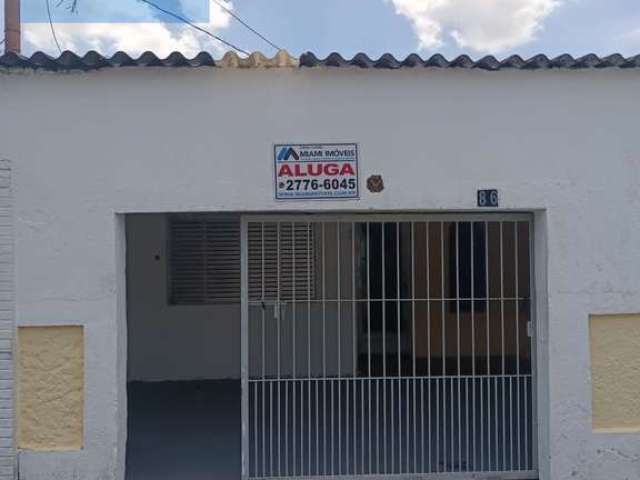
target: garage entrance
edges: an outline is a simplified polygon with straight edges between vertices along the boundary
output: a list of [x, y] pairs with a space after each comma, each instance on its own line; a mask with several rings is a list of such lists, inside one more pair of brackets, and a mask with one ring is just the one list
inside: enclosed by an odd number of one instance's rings
[[534, 353], [533, 349], [531, 216], [517, 214], [484, 215], [248, 216], [242, 218], [241, 316], [242, 320], [242, 476], [251, 478], [370, 476], [435, 478], [476, 474], [475, 478], [537, 478]]

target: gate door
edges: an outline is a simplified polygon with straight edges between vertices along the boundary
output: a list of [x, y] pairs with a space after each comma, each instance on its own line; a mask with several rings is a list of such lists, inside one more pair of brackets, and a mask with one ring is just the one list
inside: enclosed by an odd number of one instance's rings
[[243, 478], [330, 477], [377, 476], [411, 478], [450, 477], [537, 478], [532, 329], [531, 224], [529, 215], [486, 215], [338, 216], [254, 216], [242, 218], [242, 366]]

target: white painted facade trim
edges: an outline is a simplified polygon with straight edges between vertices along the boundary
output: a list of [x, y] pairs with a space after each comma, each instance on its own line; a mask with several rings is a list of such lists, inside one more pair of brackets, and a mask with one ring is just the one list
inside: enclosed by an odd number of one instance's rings
[[[640, 474], [640, 434], [597, 434], [592, 431], [588, 328], [589, 313], [640, 312], [640, 153], [637, 140], [639, 71], [388, 71], [352, 69], [192, 70], [150, 68], [74, 74], [0, 74], [0, 123], [3, 127], [0, 156], [12, 160], [15, 204], [16, 320], [19, 325], [83, 324], [86, 336], [85, 395], [85, 449], [77, 452], [22, 452], [20, 469], [28, 480], [67, 478], [123, 480], [126, 431], [126, 315], [124, 270], [125, 246], [122, 214], [137, 212], [398, 212], [476, 211], [476, 189], [497, 188], [500, 192], [500, 210], [535, 213], [536, 302], [539, 368], [542, 373], [538, 383], [540, 476], [543, 480], [570, 478], [578, 480], [639, 478]], [[273, 144], [288, 142], [358, 142], [362, 198], [357, 201], [276, 202], [273, 189]], [[371, 174], [382, 174], [386, 190], [376, 195], [367, 191], [363, 181]]]
[[13, 229], [12, 206], [11, 177], [11, 163], [6, 160], [0, 160], [0, 480], [13, 480], [15, 471], [14, 424], [14, 344], [14, 310], [13, 265]]

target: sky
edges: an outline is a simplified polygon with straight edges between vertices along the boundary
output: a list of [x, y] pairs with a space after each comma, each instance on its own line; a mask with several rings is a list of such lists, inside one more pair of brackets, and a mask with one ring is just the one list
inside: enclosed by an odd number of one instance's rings
[[[347, 57], [363, 51], [373, 58], [389, 51], [400, 59], [415, 51], [424, 57], [439, 52], [450, 58], [464, 52], [475, 58], [491, 53], [500, 58], [516, 53], [526, 57], [542, 52], [551, 56], [568, 53], [578, 56], [588, 53], [604, 55], [616, 52], [628, 56], [640, 53], [640, 0], [232, 0], [217, 0], [275, 43], [296, 56], [310, 50], [321, 58], [336, 50]], [[218, 57], [230, 48], [182, 23], [173, 21], [140, 0], [78, 0], [78, 12], [70, 12], [67, 0], [49, 0], [56, 33], [61, 49], [81, 53], [94, 49], [107, 56], [121, 49], [135, 56], [149, 49], [164, 57], [176, 49], [191, 57], [203, 49]], [[259, 50], [271, 57], [275, 49], [249, 31], [212, 0], [155, 0], [159, 4], [196, 22], [203, 27], [246, 51]], [[38, 50], [54, 55], [59, 54], [47, 18], [46, 0], [22, 0], [23, 20], [23, 53], [28, 55]]]

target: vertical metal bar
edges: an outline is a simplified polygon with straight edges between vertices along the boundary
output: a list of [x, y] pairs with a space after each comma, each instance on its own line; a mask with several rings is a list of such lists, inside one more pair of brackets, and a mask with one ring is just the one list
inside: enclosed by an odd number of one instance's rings
[[487, 325], [486, 332], [486, 349], [487, 355], [486, 359], [487, 365], [487, 441], [487, 469], [491, 470], [491, 414], [490, 391], [490, 386], [491, 370], [490, 365], [491, 361], [490, 334], [490, 307], [489, 268], [489, 223], [485, 221], [485, 272], [486, 302], [485, 306], [486, 310], [486, 321]]
[[512, 405], [513, 396], [512, 392], [513, 386], [513, 376], [510, 375], [508, 378], [509, 388], [509, 470], [514, 470], [513, 465], [513, 446], [514, 442], [513, 433], [513, 403]]
[[[429, 415], [427, 425], [427, 440], [428, 472], [432, 474], [433, 470], [431, 463], [431, 379], [431, 289], [431, 270], [430, 266], [431, 260], [431, 256], [429, 252], [429, 228], [430, 222], [424, 222], [425, 250], [425, 267], [427, 279], [426, 285], [427, 289], [426, 293], [427, 305], [427, 383], [427, 395], [429, 408], [426, 409]], [[424, 473], [424, 428], [423, 426], [422, 465], [422, 470]], [[424, 423], [424, 399], [421, 403], [423, 425]], [[422, 387], [421, 396], [424, 392], [424, 382], [421, 382]]]
[[[337, 344], [338, 350], [337, 354], [338, 372], [337, 371], [338, 380], [338, 446], [337, 450], [339, 458], [338, 463], [338, 474], [341, 474], [340, 463], [340, 459], [342, 454], [341, 443], [341, 380], [342, 376], [341, 353], [341, 340], [342, 336], [341, 319], [341, 275], [340, 234], [340, 222], [336, 222], [336, 229], [337, 245], [336, 249], [337, 285]], [[334, 474], [333, 463], [333, 447], [334, 443], [333, 420], [333, 387], [332, 390], [332, 466], [331, 473]]]
[[444, 222], [441, 222], [441, 234], [440, 238], [441, 244], [440, 252], [441, 254], [441, 301], [442, 317], [441, 321], [442, 325], [442, 347], [442, 370], [443, 406], [443, 444], [444, 472], [447, 472], [447, 452], [446, 421], [447, 414], [446, 403], [446, 386], [445, 379], [447, 374], [446, 371], [446, 324], [445, 277], [444, 241]]
[[469, 454], [469, 412], [468, 408], [469, 402], [469, 377], [465, 377], [465, 406], [466, 404], [465, 413], [466, 414], [465, 421], [466, 429], [465, 427], [466, 437], [466, 472], [470, 471]]
[[415, 300], [416, 296], [415, 289], [415, 222], [411, 221], [411, 253], [410, 257], [411, 261], [411, 269], [412, 283], [411, 294], [412, 316], [412, 355], [413, 365], [412, 372], [413, 380], [412, 384], [413, 388], [413, 468], [412, 472], [417, 474], [417, 421], [416, 410], [416, 378], [417, 374], [416, 365], [416, 326], [415, 313], [416, 315]]
[[315, 385], [315, 415], [316, 419], [315, 434], [316, 456], [316, 475], [320, 475], [320, 461], [319, 430], [320, 432], [319, 423], [319, 381], [316, 376]]
[[497, 388], [498, 378], [500, 374], [499, 373], [493, 377], [494, 397], [494, 442], [495, 440], [494, 449], [494, 458], [495, 464], [494, 466], [495, 470], [499, 470], [499, 426], [498, 403], [498, 392]]
[[308, 362], [307, 369], [307, 404], [308, 408], [307, 413], [307, 433], [308, 467], [307, 472], [309, 476], [311, 475], [312, 455], [311, 451], [312, 445], [312, 436], [311, 419], [312, 415], [311, 396], [311, 380], [312, 376], [311, 367], [312, 354], [311, 345], [311, 268], [312, 248], [311, 241], [312, 225], [309, 221], [307, 224], [307, 285], [307, 358]]
[[470, 245], [471, 299], [471, 321], [472, 373], [472, 460], [472, 471], [477, 471], [476, 454], [476, 394], [476, 362], [475, 339], [475, 255], [475, 246], [474, 242], [475, 232], [475, 223], [470, 221]]
[[[256, 381], [253, 385], [253, 454], [249, 454], [253, 462], [253, 476], [258, 476], [259, 467], [258, 444], [258, 388], [262, 384]], [[252, 335], [250, 334], [251, 337], [248, 344], [251, 345], [253, 339], [254, 346], [250, 346], [250, 351], [248, 355], [248, 360], [249, 370], [251, 369], [251, 360], [256, 353], [258, 345], [254, 344], [261, 342], [257, 334]], [[248, 290], [249, 281], [247, 279], [246, 286], [243, 282], [241, 277], [241, 290], [247, 288], [247, 305], [249, 302], [250, 298]], [[248, 381], [249, 389], [250, 391], [252, 386], [251, 381], [251, 371], [249, 371]], [[261, 337], [264, 338], [264, 332], [261, 328]], [[254, 372], [254, 377], [256, 377], [260, 374]], [[247, 254], [247, 264], [250, 262]], [[247, 232], [249, 232], [249, 225], [247, 225]], [[251, 330], [251, 325], [249, 321], [249, 330]], [[261, 326], [259, 322], [253, 322]], [[247, 269], [247, 278], [248, 276], [248, 267]], [[248, 234], [247, 236], [247, 244], [248, 242]], [[249, 476], [251, 476], [251, 472], [249, 472]]]
[[277, 361], [277, 416], [277, 468], [278, 476], [281, 476], [281, 410], [280, 406], [281, 398], [281, 386], [280, 388], [281, 371], [281, 293], [280, 250], [280, 233], [281, 225], [278, 221], [276, 224], [276, 285], [277, 283], [276, 322], [277, 337], [276, 341]]
[[529, 382], [529, 377], [527, 376], [524, 380], [524, 420], [525, 418], [524, 427], [524, 440], [525, 462], [525, 470], [530, 468], [530, 454], [528, 446], [528, 429], [529, 419], [528, 412], [529, 394], [529, 390], [528, 386]]
[[515, 281], [515, 314], [516, 336], [516, 407], [517, 429], [517, 468], [519, 471], [522, 467], [521, 458], [521, 438], [520, 393], [520, 342], [519, 319], [519, 267], [518, 222], [514, 222], [514, 259]]
[[[352, 249], [351, 253], [352, 271], [352, 350], [353, 362], [352, 389], [353, 393], [352, 404], [352, 410], [351, 414], [353, 423], [353, 430], [354, 446], [352, 455], [354, 459], [353, 463], [353, 467], [346, 472], [356, 474], [355, 464], [356, 448], [355, 442], [356, 434], [356, 396], [357, 374], [357, 368], [358, 356], [356, 338], [357, 334], [356, 321], [356, 306], [359, 305], [356, 301], [356, 281], [355, 258], [356, 254], [355, 241], [355, 222], [352, 222]], [[347, 433], [347, 439], [349, 439], [349, 435]], [[347, 458], [350, 458], [348, 454], [347, 452]]]
[[[345, 411], [344, 415], [345, 419], [345, 454], [344, 473], [348, 475], [351, 473], [349, 463], [350, 433], [350, 399], [350, 386], [355, 378], [353, 358], [354, 353], [352, 348], [351, 354], [352, 360], [352, 373], [351, 380], [349, 380], [349, 374], [345, 368]], [[351, 222], [350, 255], [351, 253], [351, 298], [346, 298], [344, 303], [349, 302], [351, 306], [351, 310], [352, 330], [354, 315], [353, 317], [355, 292], [354, 286], [354, 261], [353, 256], [354, 252], [353, 237], [353, 222]]]
[[261, 234], [260, 238], [261, 244], [261, 279], [260, 283], [262, 308], [261, 309], [262, 339], [261, 337], [262, 345], [261, 351], [262, 353], [261, 363], [262, 369], [262, 378], [263, 382], [261, 383], [262, 409], [262, 473], [263, 477], [266, 473], [266, 440], [265, 436], [266, 428], [266, 415], [265, 411], [266, 395], [265, 396], [266, 378], [266, 349], [265, 338], [266, 334], [265, 315], [265, 308], [264, 304], [265, 296], [265, 271], [264, 222], [261, 222]]
[[387, 426], [386, 387], [387, 383], [386, 366], [386, 296], [385, 251], [385, 223], [381, 222], [381, 248], [382, 276], [382, 334], [383, 380], [383, 455], [383, 473], [388, 473], [387, 466]]
[[[401, 407], [401, 326], [400, 287], [400, 226], [399, 222], [395, 222], [396, 236], [396, 294], [397, 338], [397, 364], [398, 380], [397, 384], [398, 428], [398, 472], [401, 472], [402, 454], [402, 430]], [[392, 412], [392, 459], [391, 465], [393, 470], [394, 466], [394, 435], [393, 420], [394, 416]], [[392, 393], [392, 410], [393, 412], [393, 403], [394, 393]]]
[[[436, 377], [436, 434], [435, 467], [436, 472], [442, 472], [445, 468], [444, 461], [441, 469], [440, 462], [440, 384], [443, 377], [439, 378]], [[445, 449], [443, 444], [443, 457], [445, 457], [444, 451]], [[430, 378], [430, 384], [431, 382], [431, 376]], [[443, 430], [444, 433], [444, 427]]]
[[[372, 439], [371, 426], [372, 420], [371, 416], [372, 410], [372, 394], [371, 379], [372, 375], [371, 368], [371, 302], [370, 279], [370, 222], [367, 222], [366, 237], [366, 263], [367, 275], [366, 279], [367, 291], [367, 342], [368, 382], [368, 446], [368, 473], [372, 474]], [[364, 384], [361, 384], [362, 410], [364, 413]], [[377, 466], [376, 470], [379, 471], [379, 451], [376, 447], [376, 460]], [[361, 450], [364, 450], [364, 419], [363, 417], [362, 432], [363, 438]], [[379, 401], [379, 397], [376, 397], [376, 409]], [[376, 416], [376, 429], [378, 424], [378, 416]], [[380, 436], [376, 435], [376, 445]], [[364, 472], [364, 462], [362, 472]]]
[[[431, 356], [431, 304], [430, 275], [431, 271], [430, 264], [429, 236], [430, 228], [430, 221], [425, 222], [425, 237], [426, 243], [425, 247], [426, 253], [426, 277], [427, 323], [427, 365], [428, 387], [428, 411], [429, 417], [427, 433], [428, 435], [428, 472], [433, 473], [431, 447], [432, 437], [431, 433], [432, 429], [431, 412], [432, 414], [432, 379]], [[424, 417], [424, 402], [422, 402], [423, 415]], [[424, 469], [424, 460], [423, 467]]]
[[412, 470], [410, 464], [411, 443], [410, 442], [410, 384], [408, 378], [404, 378], [400, 380], [404, 382], [405, 390], [405, 407], [404, 411], [405, 423], [405, 445], [406, 461], [405, 472], [411, 472]]
[[[531, 385], [531, 419], [529, 416], [529, 407], [528, 409], [529, 395], [528, 390], [529, 378], [533, 382], [537, 374], [536, 323], [534, 295], [535, 268], [534, 261], [535, 252], [533, 247], [534, 243], [534, 236], [533, 225], [530, 220], [527, 224], [528, 237], [529, 279], [529, 321], [532, 327], [528, 343], [530, 364], [529, 375], [524, 377], [524, 384], [525, 390], [524, 395], [525, 399], [524, 406], [524, 449], [526, 456], [525, 469], [529, 469], [537, 466], [538, 462], [537, 451], [537, 441], [535, 441], [537, 430], [534, 422], [537, 418], [537, 399], [534, 395], [534, 384]], [[530, 457], [529, 450], [529, 420], [531, 420], [531, 447], [532, 451]]]
[[293, 388], [292, 393], [292, 470], [292, 474], [296, 476], [297, 444], [297, 430], [296, 401], [296, 340], [296, 325], [297, 321], [296, 312], [296, 224], [291, 221], [292, 249], [292, 310], [291, 314], [292, 324], [292, 379], [291, 384]]
[[456, 465], [454, 456], [455, 454], [455, 438], [454, 434], [455, 430], [454, 421], [455, 416], [454, 407], [454, 382], [456, 379], [455, 374], [448, 378], [449, 387], [450, 414], [450, 445], [451, 471], [456, 471]]
[[477, 384], [479, 388], [480, 412], [479, 418], [480, 422], [479, 447], [479, 457], [480, 471], [484, 471], [484, 417], [485, 419], [484, 410], [484, 380], [481, 376], [477, 376]]
[[462, 462], [462, 446], [461, 441], [462, 435], [461, 412], [461, 356], [460, 352], [461, 348], [460, 329], [460, 284], [459, 273], [460, 269], [459, 260], [459, 233], [460, 223], [455, 221], [455, 228], [456, 276], [456, 313], [457, 335], [457, 377], [456, 381], [457, 385], [457, 433], [458, 443], [457, 447], [458, 451], [458, 469], [461, 470]]
[[503, 233], [504, 225], [501, 220], [500, 224], [500, 299], [501, 321], [501, 342], [502, 364], [502, 379], [501, 377], [502, 402], [502, 468], [506, 470], [506, 421], [505, 414], [506, 410], [505, 387], [506, 364], [505, 359], [505, 352], [506, 348], [505, 337], [504, 310], [504, 266]]
[[[358, 385], [360, 393], [360, 474], [364, 474], [365, 470], [365, 459], [364, 455], [365, 447], [365, 395], [364, 383], [359, 382]], [[354, 449], [356, 449], [354, 452], [354, 457], [356, 457], [356, 465], [357, 463], [357, 446], [355, 440], [359, 437], [354, 433]], [[372, 412], [368, 411], [368, 418], [370, 423], [371, 413]], [[357, 467], [356, 469], [355, 468], [357, 474]], [[369, 453], [371, 450], [369, 448]], [[369, 460], [370, 462], [370, 455]], [[370, 436], [369, 439], [370, 442]]]
[[350, 463], [350, 451], [349, 451], [351, 442], [350, 439], [350, 420], [351, 422], [350, 414], [351, 402], [350, 387], [355, 379], [356, 378], [352, 376], [350, 380], [348, 376], [349, 375], [345, 375], [345, 443], [345, 465], [344, 463], [345, 473], [347, 475], [351, 474]]
[[254, 383], [253, 391], [254, 393], [253, 397], [254, 407], [254, 424], [253, 426], [254, 430], [253, 434], [254, 438], [253, 460], [254, 466], [254, 475], [258, 475], [258, 426], [258, 387], [262, 384], [258, 383]]
[[539, 442], [537, 441], [539, 429], [538, 420], [538, 358], [537, 310], [535, 298], [535, 262], [534, 235], [534, 218], [532, 215], [527, 223], [528, 227], [530, 248], [529, 263], [530, 261], [530, 287], [532, 290], [529, 296], [529, 317], [531, 328], [531, 366], [530, 373], [532, 394], [531, 415], [531, 441], [532, 455], [530, 468], [537, 470], [539, 465]]
[[[379, 380], [375, 380], [375, 388], [376, 394], [375, 398], [376, 414], [375, 418], [376, 430], [376, 473], [381, 473], [380, 447], [380, 437], [379, 433], [380, 427], [379, 428], [380, 411], [380, 395]], [[371, 423], [371, 412], [369, 415], [369, 426]], [[371, 434], [371, 429], [369, 428], [370, 436]], [[371, 393], [368, 397], [371, 398]], [[371, 455], [368, 457], [371, 458]], [[371, 451], [371, 449], [368, 450]]]
[[322, 247], [321, 258], [322, 286], [322, 378], [323, 422], [323, 446], [322, 451], [323, 455], [323, 475], [326, 475], [327, 469], [327, 438], [326, 414], [327, 410], [326, 405], [326, 383], [327, 379], [326, 362], [326, 247], [325, 224], [323, 220], [321, 224]]
[[[514, 470], [513, 459], [514, 440], [513, 433], [513, 377], [509, 375], [509, 460], [509, 470]], [[516, 243], [517, 237], [516, 229], [517, 231], [517, 222], [514, 222], [514, 253], [517, 249]], [[515, 277], [514, 287], [517, 283], [517, 271], [514, 262], [514, 272]], [[517, 299], [517, 289], [514, 297]], [[515, 300], [515, 304], [517, 308], [517, 300]]]
[[[306, 438], [305, 433], [305, 411], [304, 413], [305, 405], [305, 385], [308, 385], [309, 379], [304, 380], [304, 372], [302, 369], [301, 376], [299, 383], [300, 405], [299, 404], [300, 426], [300, 446], [299, 451], [300, 471], [300, 475], [303, 476], [305, 475], [305, 442]], [[307, 446], [307, 451], [311, 447]], [[309, 473], [306, 475], [310, 475], [310, 471]]]
[[248, 227], [247, 222], [243, 219], [241, 222], [241, 325], [241, 388], [242, 392], [241, 401], [241, 433], [242, 441], [241, 464], [241, 474], [243, 479], [249, 478], [249, 434], [248, 430], [249, 426], [248, 422], [249, 412], [249, 334], [248, 330], [249, 324], [248, 295]]
[[420, 380], [420, 417], [421, 421], [420, 436], [420, 472], [425, 474], [425, 463], [424, 459], [425, 447], [425, 441], [424, 436], [425, 432], [424, 421], [424, 376]]
[[[284, 471], [285, 476], [289, 476], [289, 447], [288, 443], [289, 431], [288, 412], [289, 406], [288, 402], [289, 398], [288, 391], [290, 382], [288, 382], [286, 375], [283, 375], [284, 381], [278, 383], [283, 385], [284, 393], [284, 425], [283, 429], [284, 443]], [[284, 334], [288, 334], [287, 323], [286, 324], [287, 315], [286, 306], [281, 312], [284, 324], [283, 328]]]
[[498, 377], [500, 376], [499, 374], [493, 377], [494, 393], [494, 418], [495, 426], [494, 437], [495, 443], [494, 447], [495, 457], [495, 463], [494, 467], [497, 471], [499, 468], [499, 432], [498, 396]]
[[334, 432], [334, 393], [335, 377], [331, 377], [327, 379], [330, 385], [330, 413], [331, 411], [330, 420], [330, 435], [329, 439], [330, 471], [332, 477], [334, 473], [334, 447], [335, 441]]

